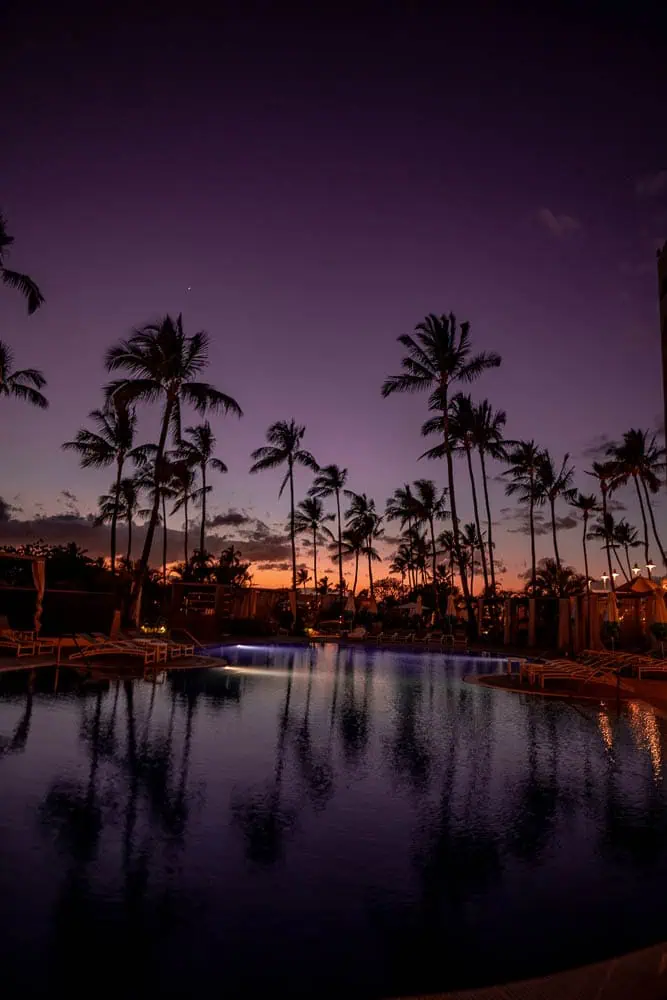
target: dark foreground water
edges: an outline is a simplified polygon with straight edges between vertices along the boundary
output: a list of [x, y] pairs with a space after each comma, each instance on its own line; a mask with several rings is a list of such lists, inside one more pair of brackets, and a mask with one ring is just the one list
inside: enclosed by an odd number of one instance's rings
[[53, 670], [0, 676], [0, 982], [3, 995], [177, 995], [380, 996], [431, 991], [532, 975], [616, 954], [667, 937], [667, 802], [664, 769], [667, 726], [646, 707], [582, 706], [509, 694], [463, 683], [462, 675], [489, 671], [489, 661], [446, 660], [439, 655], [328, 648], [232, 650], [231, 660], [250, 669], [171, 672], [158, 683], [97, 678], [87, 681], [61, 670], [55, 694]]

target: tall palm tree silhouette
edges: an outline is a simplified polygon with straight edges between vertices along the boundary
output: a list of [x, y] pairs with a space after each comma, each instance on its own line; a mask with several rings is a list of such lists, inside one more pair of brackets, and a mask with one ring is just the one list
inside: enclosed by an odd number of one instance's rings
[[465, 322], [458, 328], [454, 314], [444, 315], [431, 314], [416, 326], [414, 335], [402, 335], [398, 339], [407, 352], [402, 361], [403, 373], [388, 377], [382, 387], [382, 395], [386, 397], [396, 392], [430, 391], [429, 408], [440, 413], [443, 418], [443, 442], [447, 467], [449, 495], [455, 549], [461, 573], [463, 591], [467, 607], [470, 632], [475, 631], [475, 616], [465, 576], [457, 510], [452, 455], [452, 444], [449, 431], [449, 404], [452, 385], [473, 382], [486, 371], [501, 364], [501, 356], [494, 352], [483, 352], [473, 355], [470, 340], [470, 324]]
[[294, 482], [294, 467], [300, 465], [317, 472], [319, 467], [313, 455], [301, 447], [306, 428], [292, 420], [288, 421], [278, 421], [269, 427], [266, 434], [268, 445], [256, 449], [251, 455], [253, 462], [249, 472], [254, 473], [287, 465], [287, 471], [282, 481], [279, 492], [280, 497], [288, 484], [290, 495], [290, 534], [292, 557], [292, 590], [296, 593], [297, 583], [295, 509]]
[[343, 563], [342, 524], [340, 497], [346, 486], [348, 474], [348, 469], [333, 464], [321, 467], [308, 494], [315, 497], [326, 498], [335, 495], [337, 518], [337, 547], [339, 578], [339, 595], [342, 601], [344, 592]]
[[116, 569], [117, 525], [121, 510], [121, 485], [125, 464], [128, 459], [137, 459], [141, 453], [135, 446], [135, 440], [137, 421], [135, 410], [121, 397], [109, 400], [104, 409], [95, 409], [88, 415], [96, 430], [80, 429], [73, 440], [65, 442], [61, 448], [74, 451], [79, 457], [82, 468], [106, 468], [115, 464], [116, 474], [113, 492], [113, 507], [110, 518], [111, 530], [110, 547], [111, 569], [113, 575]]
[[[109, 398], [118, 398], [131, 403], [141, 401], [161, 401], [163, 405], [161, 425], [154, 468], [156, 476], [161, 468], [170, 430], [178, 444], [181, 439], [181, 409], [184, 404], [192, 406], [198, 413], [221, 412], [242, 416], [242, 410], [236, 400], [208, 383], [199, 380], [199, 376], [208, 364], [209, 335], [202, 330], [190, 336], [185, 334], [181, 314], [175, 319], [168, 315], [145, 326], [108, 350], [105, 363], [108, 371], [125, 373], [125, 377], [110, 383], [106, 390]], [[149, 560], [160, 507], [160, 492], [156, 478], [153, 500], [142, 553], [135, 570], [132, 599], [137, 615], [141, 591]]]

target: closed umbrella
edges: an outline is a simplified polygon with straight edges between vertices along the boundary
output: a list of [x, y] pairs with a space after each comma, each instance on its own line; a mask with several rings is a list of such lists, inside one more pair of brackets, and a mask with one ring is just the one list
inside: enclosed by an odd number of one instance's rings
[[450, 593], [448, 597], [447, 606], [446, 612], [448, 616], [452, 617], [456, 617], [457, 613], [455, 601], [453, 594]]
[[354, 614], [356, 610], [355, 600], [354, 596], [350, 595], [347, 600], [345, 607], [345, 611]]
[[371, 597], [368, 603], [368, 611], [372, 614], [377, 614], [378, 610], [377, 603], [373, 597]]
[[423, 609], [422, 598], [420, 595], [417, 599], [416, 615], [421, 616], [423, 612]]

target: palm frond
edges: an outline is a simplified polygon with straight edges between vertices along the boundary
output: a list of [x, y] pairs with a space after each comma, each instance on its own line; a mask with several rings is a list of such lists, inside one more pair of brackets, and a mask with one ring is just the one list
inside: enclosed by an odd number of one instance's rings
[[45, 300], [38, 286], [34, 280], [25, 274], [7, 269], [3, 267], [0, 271], [3, 283], [8, 286], [19, 291], [27, 301], [28, 313], [32, 314], [43, 304]]

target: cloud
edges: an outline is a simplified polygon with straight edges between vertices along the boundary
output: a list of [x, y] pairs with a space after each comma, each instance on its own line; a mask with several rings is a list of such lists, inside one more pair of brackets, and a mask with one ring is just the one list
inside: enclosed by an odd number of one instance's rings
[[256, 563], [256, 569], [260, 571], [275, 571], [286, 572], [291, 570], [291, 563], [288, 561], [265, 561]]
[[[501, 512], [504, 521], [510, 525], [505, 529], [510, 533], [529, 535], [530, 529], [528, 511], [521, 508], [514, 509], [510, 508], [503, 508]], [[552, 531], [552, 521], [546, 519], [545, 514], [539, 510], [534, 510], [534, 529], [536, 537], [550, 535]], [[578, 526], [579, 522], [575, 516], [567, 514], [556, 517], [556, 527], [558, 531], [570, 530]]]
[[536, 214], [536, 218], [540, 225], [548, 231], [553, 237], [562, 238], [581, 230], [582, 227], [580, 221], [573, 217], [565, 214], [555, 215], [550, 209], [543, 207], [538, 210]]
[[581, 457], [594, 460], [601, 460], [606, 458], [607, 449], [615, 442], [605, 433], [594, 435], [581, 451]]
[[239, 527], [250, 523], [254, 520], [244, 512], [240, 511], [235, 508], [231, 508], [225, 513], [217, 515], [206, 521], [209, 528], [223, 527]]
[[644, 175], [637, 180], [635, 187], [636, 194], [640, 197], [654, 197], [667, 192], [667, 169], [663, 169], [656, 172]]

